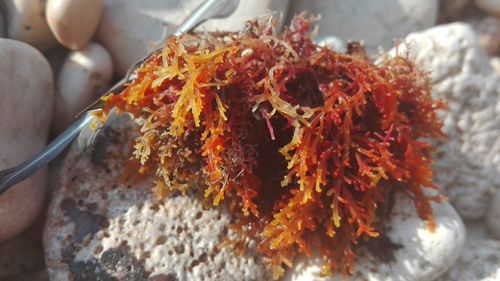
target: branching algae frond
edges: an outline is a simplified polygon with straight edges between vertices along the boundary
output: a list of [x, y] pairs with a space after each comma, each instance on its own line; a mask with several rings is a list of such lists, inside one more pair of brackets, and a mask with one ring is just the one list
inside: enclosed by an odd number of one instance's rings
[[430, 201], [436, 199], [425, 195], [424, 188], [433, 188], [431, 164], [432, 147], [425, 140], [444, 137], [435, 111], [444, 105], [432, 99], [429, 77], [404, 56], [386, 57], [375, 66], [359, 44], [350, 44], [346, 55], [315, 45], [309, 36], [310, 20], [300, 14], [283, 33], [277, 34], [272, 17], [259, 18], [248, 23], [242, 32], [234, 33], [185, 35], [169, 38], [161, 53], [152, 56], [138, 69], [137, 79], [120, 92], [105, 98], [104, 119], [113, 107], [143, 121], [132, 154], [141, 167], [134, 172], [155, 177], [156, 193], [162, 197], [175, 190], [202, 189], [206, 199], [216, 205], [227, 199], [243, 236], [249, 235], [259, 242], [259, 251], [266, 257], [276, 279], [283, 275], [284, 265], [291, 266], [296, 256], [317, 251], [325, 258], [325, 273], [338, 271], [347, 274], [354, 271], [355, 249], [359, 241], [378, 236], [378, 227], [382, 218], [377, 210], [395, 190], [400, 190], [412, 197], [420, 217], [433, 226], [433, 217]]

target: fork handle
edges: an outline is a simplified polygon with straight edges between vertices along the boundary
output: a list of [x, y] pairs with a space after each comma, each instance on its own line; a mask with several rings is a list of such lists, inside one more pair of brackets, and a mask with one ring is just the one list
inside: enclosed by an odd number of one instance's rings
[[33, 174], [35, 171], [44, 166], [60, 154], [75, 138], [79, 134], [83, 127], [90, 123], [94, 118], [89, 111], [82, 115], [69, 127], [65, 130], [44, 149], [35, 155], [30, 159], [20, 164], [14, 168], [12, 172], [5, 176], [0, 183], [0, 195], [10, 187], [24, 180]]

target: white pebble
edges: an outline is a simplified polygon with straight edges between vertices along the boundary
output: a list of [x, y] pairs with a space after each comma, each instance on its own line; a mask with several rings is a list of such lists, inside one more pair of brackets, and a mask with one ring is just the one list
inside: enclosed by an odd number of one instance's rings
[[68, 125], [73, 122], [77, 114], [102, 94], [109, 86], [113, 73], [113, 66], [111, 58], [107, 50], [97, 43], [92, 43], [82, 50], [70, 52], [63, 65], [57, 81], [57, 87], [56, 104], [53, 127], [53, 131], [57, 133], [63, 130]]

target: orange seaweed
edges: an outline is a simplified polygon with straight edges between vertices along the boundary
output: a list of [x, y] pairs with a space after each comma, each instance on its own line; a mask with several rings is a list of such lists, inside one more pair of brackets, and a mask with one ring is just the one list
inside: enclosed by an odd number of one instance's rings
[[340, 53], [314, 44], [309, 35], [310, 20], [299, 14], [281, 35], [276, 32], [273, 18], [265, 17], [250, 21], [243, 32], [220, 34], [194, 34], [169, 37], [161, 53], [153, 54], [137, 71], [137, 78], [121, 92], [104, 98], [104, 117], [114, 108], [131, 114], [142, 121], [139, 136], [135, 141], [133, 156], [144, 167], [138, 171], [154, 172], [157, 194], [165, 196], [174, 190], [202, 189], [205, 197], [216, 205], [225, 200], [231, 200], [236, 221], [243, 233], [259, 241], [259, 251], [267, 257], [275, 279], [284, 273], [284, 265], [291, 266], [296, 255], [309, 255], [316, 250], [326, 259], [326, 272], [353, 273], [356, 246], [361, 239], [378, 236], [380, 220], [377, 209], [385, 203], [389, 193], [397, 189], [411, 195], [421, 218], [433, 223], [432, 210], [425, 189], [432, 188], [431, 147], [426, 140], [443, 136], [435, 111], [444, 105], [432, 99], [428, 75], [417, 68], [414, 63], [404, 56], [385, 57], [375, 65], [360, 45], [352, 42], [347, 53]]

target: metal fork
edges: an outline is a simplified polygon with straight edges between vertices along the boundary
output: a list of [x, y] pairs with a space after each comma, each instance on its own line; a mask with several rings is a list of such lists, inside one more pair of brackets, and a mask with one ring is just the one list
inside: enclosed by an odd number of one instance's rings
[[[50, 143], [45, 149], [34, 155], [31, 159], [11, 168], [0, 170], [0, 195], [14, 185], [24, 180], [33, 174], [39, 169], [47, 164], [56, 157], [86, 128], [88, 128], [95, 118], [92, 114], [92, 110], [88, 110], [79, 116], [77, 120]], [[206, 0], [197, 8], [193, 12], [171, 35], [179, 35], [189, 31], [209, 19], [222, 18], [229, 16], [235, 11], [239, 3], [239, 0]], [[123, 89], [127, 83], [133, 80], [133, 73], [148, 57], [162, 49], [162, 45], [148, 55], [135, 63], [129, 68], [125, 77], [118, 82], [109, 90], [102, 96], [115, 93]], [[92, 109], [98, 103], [99, 99], [91, 105]]]

